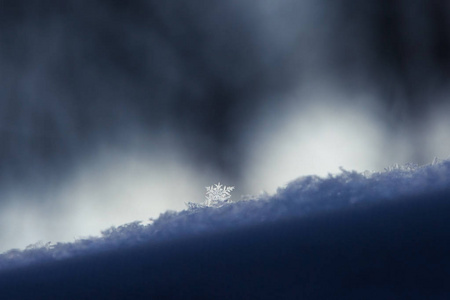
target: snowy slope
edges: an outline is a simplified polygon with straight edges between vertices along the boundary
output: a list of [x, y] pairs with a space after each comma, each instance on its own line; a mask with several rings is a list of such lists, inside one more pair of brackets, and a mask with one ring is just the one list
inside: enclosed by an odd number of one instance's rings
[[444, 299], [450, 292], [450, 182], [450, 161], [435, 162], [431, 165], [420, 167], [411, 165], [390, 167], [385, 173], [360, 173], [344, 171], [340, 175], [321, 178], [312, 176], [300, 178], [277, 191], [275, 195], [262, 195], [218, 208], [205, 208], [194, 211], [167, 212], [147, 226], [133, 223], [104, 231], [102, 237], [80, 240], [74, 243], [30, 247], [26, 251], [12, 250], [1, 255], [0, 291], [1, 299], [276, 299]]

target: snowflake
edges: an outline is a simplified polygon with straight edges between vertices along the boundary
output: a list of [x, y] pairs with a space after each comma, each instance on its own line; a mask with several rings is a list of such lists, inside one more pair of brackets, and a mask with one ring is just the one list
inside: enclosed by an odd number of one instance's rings
[[187, 202], [186, 204], [189, 210], [194, 211], [206, 207], [215, 207], [215, 208], [223, 206], [231, 197], [230, 193], [234, 190], [234, 186], [221, 186], [220, 182], [216, 184], [208, 187], [206, 187], [206, 199], [204, 203], [199, 203]]
[[232, 185], [231, 187], [223, 186], [219, 183], [212, 186], [206, 187], [206, 205], [209, 206], [213, 206], [229, 201], [227, 200], [231, 197], [230, 192], [234, 190], [234, 188]]

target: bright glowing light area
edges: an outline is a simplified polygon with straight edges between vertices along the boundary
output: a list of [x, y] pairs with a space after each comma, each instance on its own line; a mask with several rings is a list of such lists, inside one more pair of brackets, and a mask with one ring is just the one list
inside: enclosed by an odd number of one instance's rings
[[380, 170], [381, 162], [388, 164], [384, 147], [387, 143], [383, 126], [375, 117], [376, 107], [371, 106], [370, 101], [366, 101], [357, 105], [342, 101], [329, 101], [322, 95], [316, 97], [305, 104], [293, 103], [281, 111], [270, 108], [268, 112], [263, 112], [262, 116], [267, 119], [275, 118], [272, 114], [279, 114], [283, 117], [276, 117], [274, 122], [263, 120], [256, 125], [256, 135], [252, 140], [251, 153], [248, 164], [247, 175], [248, 184], [256, 190], [265, 190], [269, 192], [274, 192], [276, 188], [285, 184], [294, 178], [305, 175], [313, 175], [324, 176], [338, 173], [340, 166], [350, 170], [362, 171], [367, 170]]
[[3, 196], [4, 202], [0, 210], [3, 242], [0, 246], [0, 252], [13, 248], [22, 248], [40, 241], [63, 242], [71, 242], [78, 238], [99, 235], [101, 230], [138, 220], [145, 222], [169, 210], [183, 210], [185, 201], [195, 201], [205, 196], [200, 187], [208, 180], [195, 172], [188, 164], [184, 164], [180, 157], [168, 150], [164, 154], [148, 155], [143, 151], [118, 151], [104, 150], [79, 165], [73, 174], [56, 186], [22, 188], [18, 187]]

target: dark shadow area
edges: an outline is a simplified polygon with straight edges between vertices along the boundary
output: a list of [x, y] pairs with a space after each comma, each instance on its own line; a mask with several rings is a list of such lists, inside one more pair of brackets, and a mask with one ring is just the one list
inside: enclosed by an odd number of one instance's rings
[[[384, 115], [379, 117], [395, 131], [407, 126], [413, 132], [421, 132], [427, 110], [445, 100], [448, 87], [450, 54], [449, 9], [445, 1], [416, 0], [408, 3], [385, 1], [337, 1], [332, 4], [321, 1], [298, 3], [286, 0], [273, 4], [257, 1], [181, 1], [169, 4], [158, 1], [134, 1], [126, 4], [115, 1], [20, 1], [5, 0], [1, 2], [0, 17], [0, 170], [1, 180], [6, 184], [27, 178], [36, 179], [44, 174], [66, 173], [101, 142], [114, 146], [131, 142], [127, 137], [138, 131], [150, 136], [155, 148], [161, 147], [156, 136], [172, 135], [181, 142], [182, 149], [200, 169], [209, 166], [238, 181], [242, 175], [242, 163], [249, 154], [239, 140], [262, 106], [283, 106], [285, 95], [294, 89], [308, 89], [312, 82], [325, 90], [335, 85], [345, 93], [369, 92], [384, 108]], [[433, 159], [424, 156], [420, 140], [414, 140], [415, 162], [424, 163]]]

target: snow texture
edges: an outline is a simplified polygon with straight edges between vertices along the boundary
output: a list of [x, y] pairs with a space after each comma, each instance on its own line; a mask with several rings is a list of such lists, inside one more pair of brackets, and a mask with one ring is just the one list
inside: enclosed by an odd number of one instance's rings
[[[363, 203], [391, 201], [409, 196], [438, 192], [450, 186], [450, 160], [439, 160], [435, 159], [432, 164], [421, 166], [410, 164], [401, 166], [395, 165], [385, 169], [385, 172], [368, 172], [361, 173], [341, 169], [342, 173], [338, 175], [330, 175], [325, 178], [314, 176], [301, 177], [278, 189], [274, 195], [265, 194], [242, 197], [242, 201], [233, 202], [226, 205], [213, 207], [206, 205], [190, 203], [187, 210], [179, 212], [167, 211], [147, 225], [143, 225], [138, 221], [104, 230], [100, 237], [91, 237], [79, 239], [72, 243], [39, 243], [28, 246], [25, 250], [13, 249], [0, 255], [0, 271], [41, 263], [64, 260], [75, 257], [142, 245], [157, 244], [164, 242], [217, 233], [229, 230], [293, 218], [301, 218], [329, 211], [336, 211]], [[217, 185], [208, 190], [207, 200], [217, 200], [213, 194], [219, 189], [224, 193], [221, 199], [228, 200], [233, 187], [222, 187]]]

